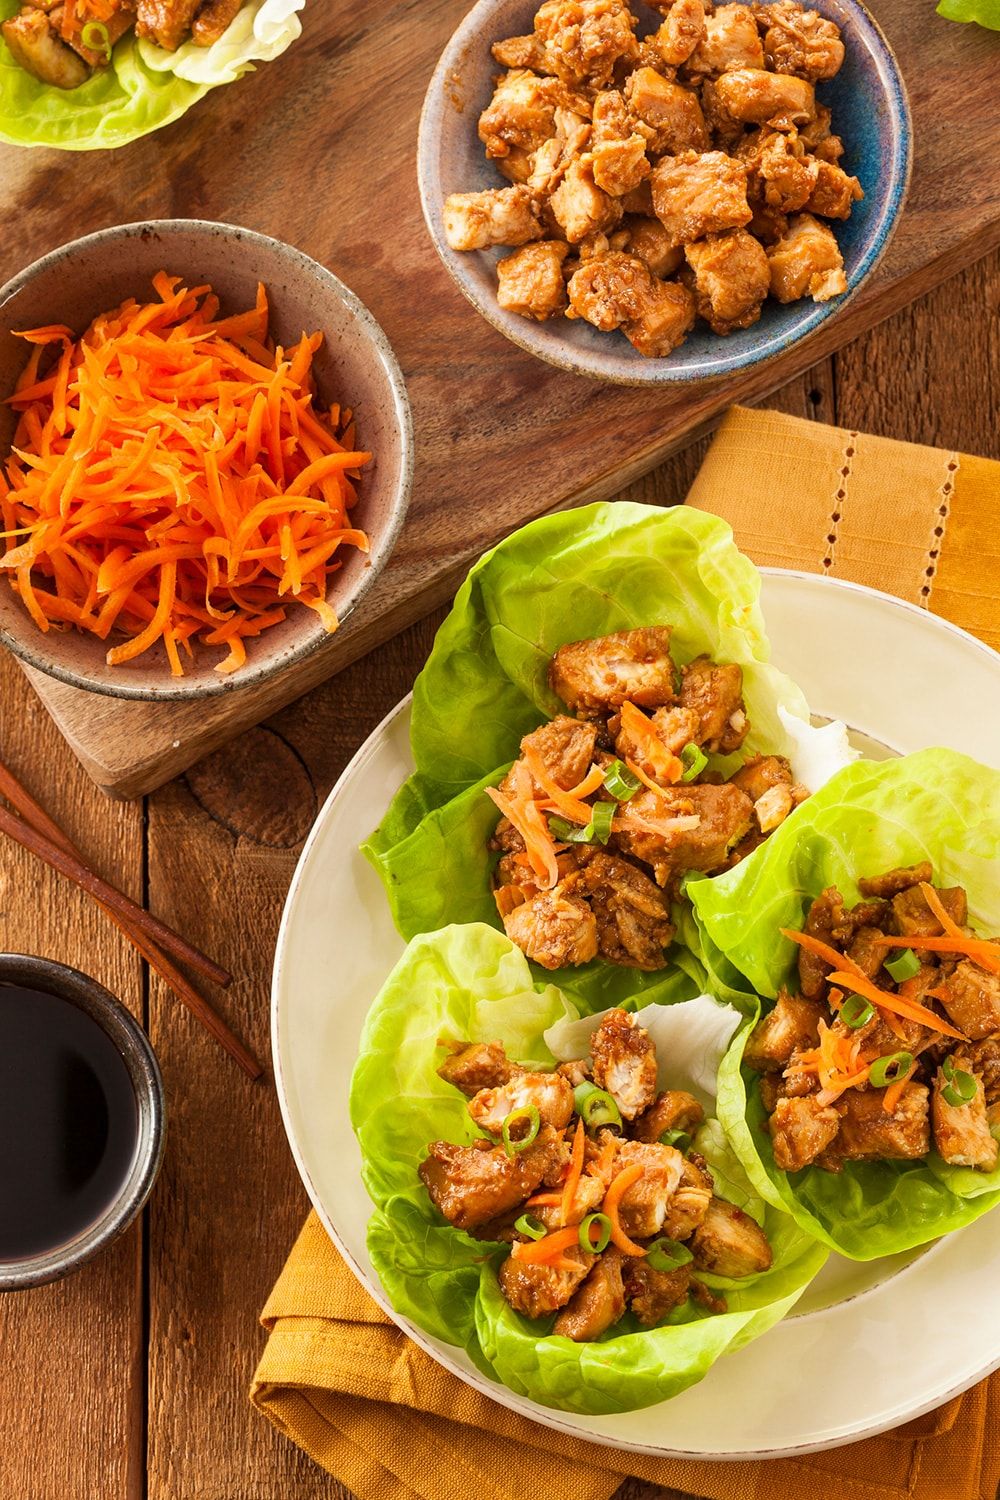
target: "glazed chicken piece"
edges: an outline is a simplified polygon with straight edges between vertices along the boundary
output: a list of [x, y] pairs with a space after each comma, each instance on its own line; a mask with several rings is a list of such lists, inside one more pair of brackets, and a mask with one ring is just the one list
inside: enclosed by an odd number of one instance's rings
[[618, 1008], [608, 1012], [591, 1038], [590, 1049], [594, 1082], [613, 1097], [623, 1117], [628, 1120], [634, 1120], [649, 1108], [656, 1096], [657, 1063], [655, 1049], [647, 1031], [628, 1013]]
[[705, 19], [705, 36], [686, 64], [686, 71], [693, 76], [716, 76], [733, 69], [763, 69], [765, 65], [763, 48], [754, 15], [749, 6], [741, 3], [719, 5]]
[[745, 157], [751, 177], [758, 184], [765, 203], [770, 207], [786, 215], [803, 210], [816, 190], [819, 178], [819, 164], [808, 158], [792, 137], [782, 132], [762, 129], [744, 149], [749, 153]]
[[[922, 891], [915, 884], [897, 892], [891, 899], [892, 913], [896, 929], [901, 936], [941, 936], [943, 931], [941, 924], [928, 905]], [[962, 887], [937, 889], [937, 896], [949, 916], [960, 926], [964, 926], [968, 915], [966, 893]]]
[[428, 1157], [419, 1168], [419, 1174], [433, 1202], [445, 1219], [459, 1229], [470, 1230], [482, 1225], [512, 1209], [533, 1193], [550, 1175], [561, 1170], [563, 1153], [561, 1139], [551, 1127], [543, 1126], [532, 1144], [511, 1159], [502, 1146], [479, 1140], [466, 1147], [441, 1140], [430, 1144]]
[[654, 8], [666, 11], [665, 19], [652, 39], [652, 43], [663, 62], [668, 66], [677, 67], [687, 61], [704, 37], [706, 16], [704, 0], [676, 0], [667, 7], [661, 5]]
[[451, 248], [460, 251], [482, 249], [497, 245], [514, 247], [542, 238], [544, 234], [533, 195], [525, 185], [516, 184], [506, 188], [453, 194], [446, 198], [444, 208], [444, 225], [447, 242]]
[[974, 1073], [983, 1081], [986, 1105], [991, 1106], [1000, 1100], [1000, 1035], [993, 1035], [973, 1042], [962, 1051], [969, 1061], [961, 1065]]
[[[690, 706], [674, 705], [656, 709], [651, 717], [657, 736], [671, 753], [678, 755], [687, 744], [697, 741], [701, 724], [701, 714]], [[618, 735], [619, 753], [625, 753], [620, 748], [622, 744], [631, 745], [627, 753], [633, 758], [641, 758], [635, 746], [630, 744], [627, 731], [623, 728]]]
[[481, 1129], [495, 1136], [500, 1137], [503, 1122], [512, 1111], [532, 1106], [537, 1108], [542, 1124], [562, 1131], [568, 1123], [573, 1112], [573, 1090], [564, 1078], [553, 1072], [522, 1072], [516, 1077], [499, 1087], [481, 1089], [469, 1102], [468, 1111], [475, 1124]]
[[656, 218], [643, 216], [626, 219], [627, 236], [623, 248], [628, 254], [642, 260], [655, 277], [665, 278], [673, 275], [683, 263], [684, 257], [683, 248], [670, 244], [670, 238], [661, 223]]
[[654, 283], [652, 275], [645, 263], [636, 257], [619, 252], [609, 251], [595, 256], [583, 263], [570, 279], [568, 293], [572, 314], [582, 318], [603, 331], [611, 331], [638, 318], [654, 294]]
[[637, 70], [630, 76], [625, 87], [625, 95], [630, 111], [646, 128], [645, 133], [650, 152], [657, 155], [666, 152], [674, 155], [687, 150], [708, 151], [710, 142], [699, 99], [695, 92], [667, 79], [649, 66]]
[[646, 154], [646, 139], [635, 131], [622, 95], [617, 90], [607, 90], [598, 94], [594, 102], [591, 147], [592, 151], [594, 181], [600, 189], [616, 197], [622, 196], [638, 187], [651, 170]]
[[620, 200], [603, 191], [597, 184], [594, 175], [594, 159], [591, 153], [585, 153], [570, 162], [558, 186], [549, 198], [548, 208], [570, 244], [578, 244], [589, 235], [604, 232], [614, 227], [622, 217], [623, 211]]
[[775, 1102], [768, 1123], [775, 1163], [779, 1170], [790, 1172], [799, 1171], [819, 1157], [834, 1142], [840, 1127], [840, 1114], [831, 1106], [820, 1105], [814, 1096], [784, 1097]]
[[786, 128], [807, 123], [815, 114], [814, 85], [800, 78], [753, 68], [739, 68], [724, 73], [714, 82], [714, 96], [723, 110], [733, 119], [748, 124], [768, 124], [776, 128]]
[[514, 69], [500, 77], [490, 103], [479, 118], [478, 132], [489, 158], [503, 158], [513, 146], [532, 153], [555, 133], [554, 115], [556, 107], [567, 102], [567, 89], [556, 78], [543, 78], [526, 69]]
[[729, 754], [741, 747], [750, 729], [743, 700], [742, 670], [738, 665], [730, 663], [721, 665], [713, 662], [706, 656], [700, 656], [683, 668], [679, 696], [681, 705], [698, 713], [700, 721], [697, 742], [705, 751]]
[[742, 228], [720, 235], [714, 235], [685, 247], [686, 258], [693, 274], [696, 309], [716, 333], [723, 334], [748, 327], [757, 321], [770, 286], [770, 268], [765, 250], [755, 238]]
[[173, 51], [179, 47], [190, 29], [193, 19], [203, 0], [137, 0], [137, 12], [136, 33], [138, 37], [148, 37], [164, 50]]
[[574, 1224], [579, 1224], [587, 1214], [599, 1209], [608, 1185], [596, 1176], [583, 1174], [574, 1193], [568, 1214], [563, 1216], [561, 1200], [556, 1204], [536, 1205], [532, 1211], [549, 1232]]
[[648, 1328], [657, 1325], [675, 1308], [681, 1306], [688, 1299], [690, 1283], [690, 1271], [687, 1264], [669, 1272], [659, 1271], [651, 1267], [645, 1259], [627, 1256], [624, 1268], [625, 1296], [639, 1325]]
[[[521, 754], [538, 758], [545, 771], [560, 788], [568, 790], [578, 785], [587, 776], [595, 754], [597, 731], [595, 724], [561, 715], [523, 737], [520, 743]], [[507, 787], [507, 779], [500, 786]]]
[[624, 1315], [626, 1305], [622, 1274], [622, 1255], [612, 1245], [600, 1256], [556, 1320], [552, 1332], [578, 1342], [594, 1341]]
[[236, 17], [243, 5], [243, 0], [206, 0], [195, 17], [192, 27], [192, 39], [200, 46], [211, 46], [223, 36]]
[[619, 1203], [619, 1217], [623, 1230], [632, 1240], [644, 1240], [663, 1233], [671, 1201], [680, 1184], [684, 1166], [684, 1157], [674, 1148], [660, 1144], [645, 1144], [623, 1139], [619, 1144], [615, 1160], [616, 1171], [621, 1171], [630, 1166], [639, 1165], [643, 1167], [643, 1175], [624, 1192]]
[[[107, 61], [105, 52], [86, 47], [83, 41], [83, 32], [88, 22], [86, 15], [67, 14], [67, 7], [61, 3], [53, 5], [50, 1], [41, 7], [46, 10], [52, 30], [93, 69], [104, 65]], [[118, 9], [101, 23], [107, 33], [108, 44], [112, 47], [135, 25], [135, 6], [128, 0], [123, 0]]]
[[[997, 1165], [1000, 1148], [990, 1131], [983, 1082], [976, 1077], [976, 1095], [967, 1103], [952, 1106], [944, 1097], [943, 1091], [949, 1084], [939, 1067], [934, 1080], [932, 1106], [932, 1118], [934, 1143], [939, 1154], [947, 1163], [992, 1171]], [[970, 1060], [962, 1053], [955, 1053], [956, 1066], [967, 1072]]]
[[622, 325], [622, 331], [636, 350], [646, 358], [664, 357], [682, 344], [695, 322], [694, 298], [687, 288], [677, 283], [657, 281], [654, 277], [651, 297], [638, 318]]
[[828, 218], [846, 220], [851, 214], [854, 202], [862, 200], [864, 195], [857, 177], [847, 175], [839, 166], [821, 160], [815, 164], [816, 180], [809, 198], [805, 205], [809, 212]]
[[669, 1203], [663, 1231], [668, 1237], [680, 1241], [686, 1240], [705, 1219], [712, 1201], [714, 1184], [711, 1175], [704, 1168], [704, 1160], [693, 1155], [683, 1161], [681, 1180]]
[[626, 698], [645, 709], [671, 703], [674, 698], [674, 668], [670, 653], [671, 626], [654, 626], [619, 632], [600, 638], [569, 643], [558, 648], [550, 664], [549, 677], [552, 690], [569, 709], [583, 717], [593, 717], [616, 710]]
[[805, 10], [786, 0], [757, 8], [759, 23], [764, 27], [764, 51], [768, 66], [777, 73], [794, 74], [813, 82], [834, 77], [841, 67], [845, 53], [838, 26], [813, 11]]
[[944, 983], [942, 1004], [951, 1022], [972, 1040], [981, 1040], [1000, 1030], [1000, 975], [989, 972], [970, 959], [963, 959]]
[[74, 50], [60, 39], [43, 11], [25, 6], [18, 15], [0, 24], [0, 31], [16, 63], [41, 82], [63, 90], [72, 90], [85, 83], [90, 76], [90, 69]]
[[827, 301], [848, 289], [840, 248], [831, 231], [810, 214], [804, 213], [791, 218], [787, 232], [777, 244], [767, 250], [771, 276], [771, 293], [782, 303], [793, 302], [809, 294], [817, 302]]
[[550, 970], [584, 964], [596, 957], [598, 952], [598, 925], [594, 914], [587, 902], [563, 890], [560, 883], [505, 912], [500, 909], [506, 935], [529, 959]]
[[895, 1110], [890, 1114], [884, 1110], [884, 1091], [880, 1089], [848, 1089], [837, 1105], [842, 1120], [838, 1134], [821, 1159], [820, 1164], [836, 1170], [843, 1160], [917, 1159], [926, 1155], [930, 1149], [929, 1090], [922, 1084], [910, 1082], [904, 1086]]
[[529, 35], [512, 37], [495, 42], [491, 48], [492, 57], [506, 69], [529, 69], [536, 72], [542, 72], [544, 60], [543, 46], [538, 36], [533, 32]]
[[793, 782], [790, 764], [786, 758], [773, 755], [758, 755], [749, 759], [730, 779], [731, 784], [736, 785], [749, 796], [754, 803], [777, 786], [786, 785], [791, 786]]
[[665, 1132], [679, 1130], [692, 1134], [704, 1121], [704, 1110], [700, 1103], [689, 1093], [679, 1090], [670, 1090], [657, 1095], [652, 1105], [635, 1120], [633, 1131], [634, 1139], [650, 1144], [660, 1142]]
[[773, 1008], [755, 1027], [745, 1047], [743, 1061], [747, 1066], [763, 1072], [784, 1070], [796, 1050], [805, 1050], [816, 1047], [819, 1041], [818, 1021], [824, 1017], [824, 1008], [818, 1001], [793, 995], [781, 989]]
[[571, 83], [586, 85], [596, 90], [609, 85], [617, 64], [627, 62], [636, 56], [637, 46], [634, 34], [635, 20], [625, 0], [545, 0], [535, 16], [535, 33], [542, 45], [544, 71]]
[[913, 866], [898, 867], [879, 875], [870, 878], [862, 877], [858, 879], [858, 886], [862, 896], [888, 899], [897, 894], [921, 883], [931, 883], [933, 878], [933, 869], [930, 862], [925, 861]]
[[587, 862], [581, 874], [581, 886], [590, 896], [597, 926], [598, 948], [600, 955], [619, 965], [651, 971], [664, 967], [666, 961], [665, 950], [673, 939], [674, 929], [670, 919], [668, 902], [662, 891], [636, 866], [611, 854], [598, 851]]
[[753, 216], [747, 200], [747, 176], [744, 166], [719, 150], [700, 154], [689, 151], [675, 156], [664, 156], [654, 168], [650, 178], [654, 210], [675, 245], [686, 245], [707, 235], [746, 225]]
[[561, 1260], [573, 1264], [573, 1269], [557, 1267], [553, 1265], [520, 1261], [511, 1254], [501, 1264], [498, 1277], [504, 1296], [516, 1311], [530, 1318], [546, 1317], [567, 1304], [592, 1267], [595, 1257], [574, 1246], [567, 1250]]
[[499, 1088], [526, 1071], [508, 1058], [500, 1043], [452, 1043], [453, 1053], [437, 1070], [440, 1077], [470, 1098], [487, 1088]]
[[[730, 784], [699, 783], [673, 791], [666, 811], [664, 799], [650, 792], [643, 792], [623, 806], [616, 824], [615, 841], [624, 852], [652, 865], [657, 884], [666, 886], [674, 873], [690, 870], [712, 872], [725, 866], [729, 851], [742, 840], [751, 827], [753, 807], [746, 795]], [[629, 822], [644, 813], [654, 814], [660, 822], [657, 829], [629, 827]], [[672, 817], [672, 827], [665, 821]]]
[[[842, 901], [837, 887], [828, 887], [811, 904], [807, 914], [803, 929], [806, 934], [830, 945], [833, 941], [833, 929], [838, 911], [842, 909]], [[831, 972], [831, 966], [820, 957], [800, 947], [797, 959], [801, 995], [809, 1000], [821, 997], [824, 993], [827, 973]]]
[[569, 246], [560, 241], [542, 241], [524, 246], [512, 255], [499, 261], [497, 266], [498, 284], [497, 302], [500, 307], [536, 321], [543, 321], [565, 310], [568, 300], [561, 266], [569, 252]]
[[695, 1266], [699, 1269], [730, 1278], [742, 1278], [769, 1270], [773, 1257], [766, 1236], [753, 1219], [738, 1207], [718, 1197], [713, 1197], [705, 1217], [691, 1238], [689, 1247], [693, 1253]]

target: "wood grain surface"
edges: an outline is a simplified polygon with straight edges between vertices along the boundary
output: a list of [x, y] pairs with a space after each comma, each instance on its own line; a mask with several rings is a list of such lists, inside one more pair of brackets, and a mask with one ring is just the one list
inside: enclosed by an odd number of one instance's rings
[[147, 217], [200, 216], [230, 220], [287, 239], [333, 268], [366, 302], [386, 329], [407, 375], [419, 443], [411, 516], [392, 563], [371, 595], [326, 647], [278, 680], [247, 692], [186, 706], [121, 704], [34, 676], [47, 705], [92, 776], [124, 796], [150, 790], [392, 635], [449, 596], [469, 561], [512, 527], [547, 509], [612, 494], [708, 426], [731, 401], [758, 399], [1000, 242], [1000, 114], [995, 105], [1000, 38], [977, 27], [948, 24], [936, 17], [929, 1], [901, 0], [870, 0], [908, 81], [915, 126], [915, 169], [909, 203], [888, 255], [863, 294], [810, 340], [777, 361], [731, 381], [657, 392], [607, 387], [551, 369], [510, 345], [470, 309], [436, 258], [420, 216], [413, 160], [417, 115], [433, 65], [468, 0], [401, 0], [390, 6], [325, 0], [307, 7], [304, 37], [284, 58], [234, 87], [217, 90], [180, 123], [120, 152], [82, 159], [58, 153], [0, 149], [0, 192], [10, 227], [0, 250], [0, 281], [57, 244], [107, 224]]
[[[263, 1339], [256, 1318], [307, 1209], [270, 1085], [250, 1085], [155, 981], [149, 990], [114, 930], [74, 891], [9, 846], [0, 847], [0, 945], [78, 963], [108, 984], [147, 1020], [163, 1066], [170, 1110], [166, 1164], [148, 1209], [146, 1231], [135, 1230], [103, 1259], [60, 1286], [0, 1298], [0, 1497], [30, 1500], [353, 1500], [349, 1493], [250, 1410], [245, 1396]], [[10, 658], [0, 659], [0, 755], [45, 799], [103, 870], [235, 970], [240, 979], [219, 1005], [255, 1048], [268, 1055], [268, 978], [282, 902], [304, 834], [336, 776], [367, 733], [411, 685], [432, 641], [440, 610], [141, 804], [112, 804], [88, 784]], [[1000, 457], [1000, 253], [992, 255], [782, 390], [770, 405], [891, 436]], [[683, 497], [703, 453], [701, 442], [629, 487], [628, 497], [667, 504]], [[629, 1480], [616, 1500], [670, 1500], [671, 1493]]]

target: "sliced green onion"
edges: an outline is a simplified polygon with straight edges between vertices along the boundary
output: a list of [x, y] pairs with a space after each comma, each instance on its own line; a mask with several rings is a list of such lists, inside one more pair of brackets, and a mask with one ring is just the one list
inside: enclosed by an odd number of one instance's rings
[[684, 1244], [663, 1236], [651, 1243], [647, 1250], [647, 1262], [653, 1270], [669, 1273], [693, 1261], [693, 1254]]
[[556, 816], [550, 816], [548, 820], [549, 830], [557, 841], [567, 843], [588, 843], [599, 842], [606, 845], [612, 830], [612, 823], [618, 804], [611, 802], [598, 802], [591, 807], [592, 817], [590, 823], [584, 827], [580, 827]]
[[641, 789], [642, 783], [619, 759], [615, 759], [604, 773], [604, 787], [618, 802], [627, 802]]
[[[607, 1248], [610, 1242], [612, 1230], [612, 1224], [610, 1218], [602, 1213], [591, 1213], [584, 1218], [579, 1227], [579, 1241], [582, 1249], [590, 1253], [600, 1254]], [[595, 1243], [591, 1237], [591, 1230], [595, 1223], [598, 1227], [598, 1239]]]
[[875, 1010], [872, 1004], [860, 996], [855, 994], [849, 996], [844, 1002], [838, 1014], [838, 1018], [850, 1029], [859, 1029], [865, 1026], [875, 1016]]
[[911, 949], [904, 949], [893, 959], [884, 964], [887, 971], [897, 983], [901, 983], [914, 977], [920, 972], [921, 965], [916, 953]]
[[942, 1065], [942, 1071], [947, 1081], [947, 1086], [942, 1089], [942, 1096], [948, 1104], [954, 1107], [960, 1107], [973, 1101], [977, 1093], [977, 1081], [974, 1075], [957, 1068], [951, 1055], [947, 1055]]
[[876, 1087], [889, 1086], [902, 1080], [913, 1064], [913, 1055], [907, 1051], [901, 1051], [877, 1059], [870, 1065], [869, 1080]]
[[684, 782], [693, 781], [705, 768], [708, 764], [708, 759], [704, 752], [693, 742], [689, 742], [680, 752], [680, 758], [685, 768], [680, 779]]
[[533, 1214], [523, 1214], [515, 1222], [514, 1226], [517, 1231], [532, 1240], [536, 1241], [544, 1238], [547, 1232], [545, 1225], [538, 1220]]
[[660, 1143], [673, 1147], [683, 1153], [690, 1147], [692, 1138], [689, 1133], [676, 1129], [667, 1129], [660, 1136]]
[[574, 1103], [576, 1111], [583, 1120], [586, 1127], [592, 1130], [609, 1125], [621, 1127], [622, 1118], [616, 1102], [610, 1094], [588, 1081], [584, 1081], [574, 1089]]
[[[532, 1104], [520, 1107], [514, 1110], [504, 1119], [501, 1130], [504, 1147], [508, 1157], [512, 1157], [530, 1146], [538, 1134], [541, 1121], [538, 1107]], [[515, 1137], [513, 1131], [522, 1123], [528, 1126], [524, 1133]]]
[[108, 29], [102, 22], [90, 21], [82, 28], [80, 38], [82, 45], [88, 50], [102, 55], [105, 63], [110, 62], [112, 49]]

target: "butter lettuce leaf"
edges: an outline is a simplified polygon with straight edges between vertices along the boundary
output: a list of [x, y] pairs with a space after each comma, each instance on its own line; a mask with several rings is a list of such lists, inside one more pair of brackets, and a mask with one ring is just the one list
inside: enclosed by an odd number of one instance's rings
[[991, 30], [1000, 30], [1000, 0], [940, 0], [936, 13], [948, 20], [959, 22], [973, 22]]

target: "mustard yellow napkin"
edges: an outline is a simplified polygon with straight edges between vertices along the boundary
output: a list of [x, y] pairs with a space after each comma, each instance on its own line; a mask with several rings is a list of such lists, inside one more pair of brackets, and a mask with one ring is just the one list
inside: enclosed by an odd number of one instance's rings
[[[521, 1500], [532, 1494], [572, 1495], [575, 1500], [609, 1500], [626, 1475], [716, 1500], [996, 1500], [1000, 1476], [1000, 1374], [895, 1432], [830, 1452], [765, 1463], [710, 1464], [696, 1461], [653, 1460], [586, 1443], [528, 1421], [462, 1385], [403, 1336], [364, 1292], [311, 1214], [261, 1316], [269, 1337], [250, 1394], [259, 1410], [363, 1500]], [[848, 578], [926, 606], [1000, 648], [996, 579], [1000, 578], [1000, 463], [835, 429], [772, 412], [733, 409], [724, 421], [687, 500], [728, 519], [742, 548], [757, 562]]]

